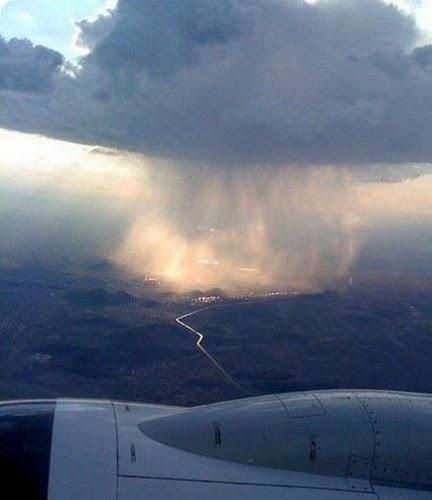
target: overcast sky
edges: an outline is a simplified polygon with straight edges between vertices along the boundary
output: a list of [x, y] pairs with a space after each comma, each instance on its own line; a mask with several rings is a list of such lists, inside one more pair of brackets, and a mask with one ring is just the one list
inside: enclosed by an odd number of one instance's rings
[[[0, 259], [28, 258], [28, 252], [62, 254], [70, 247], [74, 255], [105, 256], [134, 274], [161, 273], [180, 283], [226, 284], [232, 282], [318, 287], [350, 272], [360, 255], [369, 229], [385, 235], [388, 222], [399, 228], [400, 241], [405, 241], [405, 226], [427, 227], [432, 219], [432, 86], [431, 1], [399, 0], [397, 5], [378, 0], [121, 0], [117, 3], [99, 0], [9, 0], [0, 9], [0, 213]], [[429, 259], [430, 246], [419, 248]]]
[[[400, 0], [398, 8], [381, 0], [323, 0], [314, 2], [299, 0], [122, 0], [108, 4], [99, 0], [62, 1], [36, 0], [12, 0], [3, 6], [0, 15], [0, 31], [6, 39], [0, 43], [0, 127], [43, 134], [71, 141], [92, 143], [185, 161], [199, 161], [218, 165], [285, 164], [313, 164], [429, 163], [432, 153], [432, 49], [426, 31], [429, 12], [425, 2]], [[15, 35], [32, 41], [10, 40]], [[73, 69], [66, 59], [80, 66]]]

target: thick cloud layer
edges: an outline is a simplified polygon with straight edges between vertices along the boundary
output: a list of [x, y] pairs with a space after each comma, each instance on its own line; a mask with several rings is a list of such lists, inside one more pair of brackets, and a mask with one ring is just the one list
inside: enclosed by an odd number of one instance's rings
[[61, 54], [41, 46], [34, 46], [30, 41], [26, 40], [12, 39], [8, 43], [0, 38], [0, 89], [7, 90], [14, 90], [24, 92], [41, 92], [49, 90], [52, 83], [53, 77], [59, 70], [63, 62]]
[[[199, 64], [200, 49], [220, 45], [227, 45], [244, 31], [246, 10], [240, 8], [240, 3], [230, 0], [220, 0], [216, 2], [209, 0], [200, 1], [192, 0], [185, 0], [181, 2], [171, 2], [156, 0], [139, 1], [135, 0], [120, 1], [115, 16], [115, 27], [102, 43], [98, 46], [90, 59], [113, 75], [121, 71], [129, 71], [133, 74], [142, 74], [153, 77], [168, 77], [179, 71], [182, 67]], [[97, 22], [103, 21], [103, 16]], [[88, 25], [87, 30], [92, 28]]]
[[75, 24], [78, 29], [79, 27], [79, 32], [76, 43], [80, 47], [92, 51], [100, 44], [113, 29], [115, 25], [117, 16], [113, 10], [109, 9], [94, 20], [83, 19]]
[[119, 0], [117, 8], [93, 22], [81, 21], [79, 43], [88, 47], [90, 54], [82, 60], [82, 69], [77, 79], [59, 78], [51, 99], [34, 97], [18, 104], [14, 95], [3, 97], [5, 113], [0, 118], [0, 126], [38, 131], [71, 139], [130, 149], [159, 156], [221, 164], [280, 163], [323, 163], [426, 162], [432, 159], [432, 46], [416, 47], [419, 34], [413, 19], [380, 0], [325, 0], [312, 4], [299, 0]]

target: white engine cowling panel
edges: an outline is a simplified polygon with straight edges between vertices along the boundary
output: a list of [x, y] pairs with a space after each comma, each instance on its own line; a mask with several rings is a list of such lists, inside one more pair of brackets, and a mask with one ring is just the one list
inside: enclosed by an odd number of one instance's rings
[[175, 407], [96, 401], [59, 400], [55, 405], [52, 432], [48, 500], [119, 500], [178, 499], [199, 500], [238, 499], [340, 500], [344, 499], [421, 500], [432, 497], [432, 399], [429, 395], [370, 391], [321, 391], [313, 393], [294, 393], [232, 401], [188, 409]]
[[55, 413], [52, 440], [48, 500], [117, 500], [117, 445], [115, 415], [111, 402], [77, 401], [57, 401]]

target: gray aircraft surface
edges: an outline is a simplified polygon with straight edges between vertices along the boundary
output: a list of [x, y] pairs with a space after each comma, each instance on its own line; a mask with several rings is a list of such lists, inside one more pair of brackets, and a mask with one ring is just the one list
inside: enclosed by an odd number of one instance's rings
[[8, 402], [0, 405], [0, 467], [3, 492], [9, 492], [7, 498], [34, 500], [175, 500], [253, 500], [257, 499], [304, 500], [314, 499], [333, 500], [349, 499], [356, 500], [411, 500], [432, 499], [432, 395], [392, 392], [351, 390], [292, 393], [250, 398], [190, 408], [183, 408], [107, 401], [73, 400]]

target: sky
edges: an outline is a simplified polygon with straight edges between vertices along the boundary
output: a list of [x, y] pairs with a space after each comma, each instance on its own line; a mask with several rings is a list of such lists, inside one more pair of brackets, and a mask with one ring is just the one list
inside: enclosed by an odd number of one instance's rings
[[[74, 60], [83, 53], [76, 44], [76, 37], [77, 31], [75, 23], [83, 19], [91, 19], [98, 15], [106, 9], [115, 7], [117, 0], [65, 0], [53, 2], [49, 0], [0, 0], [0, 31], [5, 38], [19, 37], [31, 39], [34, 43], [48, 46], [62, 53], [69, 59]], [[432, 4], [427, 0], [388, 0], [405, 11], [413, 14], [416, 18], [417, 23], [425, 33], [432, 33]], [[307, 0], [312, 5], [319, 0]]]
[[104, 0], [65, 0], [61, 1], [39, 0], [2, 0], [0, 4], [0, 32], [4, 38], [9, 39], [14, 37], [31, 39], [35, 44], [41, 44], [61, 52], [67, 59], [74, 60], [82, 54], [75, 43], [77, 30], [75, 23], [85, 18], [91, 18], [115, 3]]
[[[432, 3], [425, 0], [335, 0], [123, 0], [108, 2], [104, 0], [14, 0], [0, 2], [0, 192], [0, 224], [8, 224], [8, 244], [0, 248], [0, 264], [19, 254], [10, 248], [44, 248], [46, 240], [82, 254], [104, 256], [133, 275], [161, 274], [178, 283], [218, 285], [240, 284], [315, 288], [349, 274], [367, 244], [367, 234], [398, 225], [401, 239], [407, 220], [425, 228], [431, 221], [432, 129]], [[22, 227], [38, 227], [24, 242]], [[39, 208], [29, 213], [29, 199]], [[83, 211], [90, 215], [84, 224]]]

